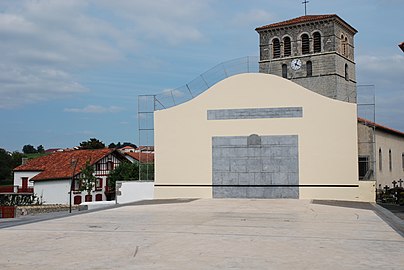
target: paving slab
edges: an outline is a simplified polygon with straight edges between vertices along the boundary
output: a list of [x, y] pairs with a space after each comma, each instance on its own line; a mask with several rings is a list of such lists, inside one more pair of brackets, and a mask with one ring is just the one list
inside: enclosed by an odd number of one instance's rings
[[130, 205], [50, 220], [0, 229], [0, 238], [2, 245], [0, 249], [0, 269], [404, 269], [404, 238], [387, 224], [371, 209], [319, 204], [304, 200], [292, 200], [202, 199], [179, 203], [141, 204]]

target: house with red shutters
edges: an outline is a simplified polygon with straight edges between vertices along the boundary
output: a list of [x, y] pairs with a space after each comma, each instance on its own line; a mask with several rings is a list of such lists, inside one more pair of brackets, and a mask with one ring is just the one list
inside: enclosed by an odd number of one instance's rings
[[[33, 190], [34, 194], [41, 198], [44, 204], [69, 204], [70, 200], [75, 204], [79, 204], [85, 201], [104, 201], [113, 199], [113, 194], [108, 188], [108, 176], [110, 172], [122, 162], [129, 162], [118, 150], [104, 148], [106, 149], [82, 150], [76, 150], [59, 152], [29, 160], [14, 169], [14, 185], [23, 190]], [[88, 161], [89, 166], [93, 166], [96, 181], [90, 196], [88, 196], [86, 191], [81, 191], [79, 178]]]

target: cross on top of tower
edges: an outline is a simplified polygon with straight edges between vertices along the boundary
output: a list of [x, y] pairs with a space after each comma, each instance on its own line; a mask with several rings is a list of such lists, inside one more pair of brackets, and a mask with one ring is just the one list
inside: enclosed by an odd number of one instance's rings
[[303, 3], [301, 4], [304, 4], [305, 10], [305, 17], [307, 14], [307, 3], [308, 5], [309, 1], [305, 0], [301, 2]]

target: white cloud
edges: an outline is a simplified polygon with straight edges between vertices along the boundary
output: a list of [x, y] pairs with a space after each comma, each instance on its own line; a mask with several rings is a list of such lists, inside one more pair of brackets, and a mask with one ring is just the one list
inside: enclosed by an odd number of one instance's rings
[[386, 80], [394, 79], [395, 80], [400, 80], [404, 82], [404, 54], [396, 54], [394, 55], [381, 56], [377, 55], [361, 55], [357, 57], [357, 66], [360, 67], [359, 72], [365, 74], [370, 78], [382, 78]]
[[17, 107], [29, 103], [55, 99], [61, 97], [60, 92], [67, 94], [79, 93], [87, 90], [71, 73], [79, 74], [83, 71], [120, 63], [127, 61], [128, 56], [140, 58], [144, 58], [142, 51], [148, 47], [150, 43], [174, 45], [199, 41], [203, 39], [203, 35], [199, 28], [204, 17], [209, 14], [208, 1], [186, 0], [165, 0], [155, 1], [125, 0], [114, 1], [100, 0], [80, 0], [58, 1], [41, 0], [31, 1], [20, 0], [1, 4], [0, 21], [0, 51], [2, 55], [0, 70], [0, 96], [4, 97], [0, 102], [0, 109]]
[[193, 42], [202, 40], [203, 35], [199, 28], [199, 24], [203, 24], [203, 19], [210, 15], [209, 0], [202, 1], [196, 0], [166, 0], [154, 1], [132, 0], [124, 0], [116, 1], [102, 0], [96, 2], [110, 10], [119, 17], [123, 18], [133, 26], [132, 30], [135, 35], [142, 36], [150, 40], [154, 40], [160, 43], [168, 43], [171, 45], [176, 45], [183, 42]]
[[377, 55], [362, 55], [357, 57], [358, 74], [359, 84], [372, 84], [375, 86], [376, 104], [376, 121], [391, 127], [404, 131], [404, 122], [401, 120], [404, 119], [404, 75], [404, 56], [396, 54], [383, 56]]
[[33, 68], [29, 66], [25, 67], [17, 65], [10, 65], [0, 64], [0, 96], [2, 97], [0, 100], [0, 109], [8, 109], [18, 107], [23, 105], [51, 99], [66, 97], [76, 93], [82, 93], [89, 90], [73, 80], [69, 74], [61, 70], [54, 69], [43, 67]]
[[64, 110], [65, 112], [80, 113], [115, 113], [119, 112], [123, 110], [123, 108], [115, 106], [104, 107], [96, 105], [89, 105], [83, 108], [65, 108]]
[[253, 9], [246, 12], [236, 14], [232, 21], [234, 25], [243, 26], [252, 26], [259, 27], [259, 26], [267, 24], [274, 19], [274, 16], [270, 13], [262, 9]]

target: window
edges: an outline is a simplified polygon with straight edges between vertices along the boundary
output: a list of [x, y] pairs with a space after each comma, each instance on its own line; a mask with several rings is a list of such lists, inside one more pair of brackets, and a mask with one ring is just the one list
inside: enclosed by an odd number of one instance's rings
[[341, 40], [342, 52], [343, 56], [348, 56], [348, 41], [347, 37], [346, 37], [343, 35], [341, 35]]
[[314, 49], [314, 53], [318, 53], [321, 52], [321, 34], [319, 32], [315, 32], [313, 35], [314, 47], [313, 45]]
[[348, 57], [349, 55], [349, 51], [348, 40], [347, 36], [346, 36], [343, 34], [341, 34], [340, 39], [340, 53], [344, 56]]
[[344, 42], [344, 55], [347, 56], [348, 56], [348, 41], [347, 37], [345, 37]]
[[290, 56], [291, 56], [291, 41], [290, 37], [286, 37], [283, 39], [284, 47], [284, 55], [285, 57]]
[[283, 78], [287, 78], [287, 65], [286, 64], [282, 64], [282, 76]]
[[82, 200], [81, 195], [78, 195], [74, 197], [74, 205], [76, 205], [81, 204]]
[[345, 64], [345, 80], [348, 81], [349, 81], [348, 65], [349, 64]]
[[309, 36], [307, 34], [303, 34], [301, 37], [302, 41], [302, 54], [308, 54], [310, 53], [310, 49]]
[[311, 77], [312, 75], [312, 63], [311, 61], [307, 61], [306, 64], [306, 70], [307, 74], [306, 75], [307, 77]]
[[359, 180], [368, 179], [369, 177], [369, 175], [367, 175], [369, 170], [369, 157], [367, 156], [359, 156], [358, 162], [360, 163], [358, 165], [359, 169]]
[[390, 148], [389, 151], [389, 170], [392, 171], [392, 153]]
[[95, 201], [102, 201], [102, 194], [96, 194], [95, 197]]
[[379, 150], [379, 171], [382, 171], [382, 151], [380, 147]]
[[274, 40], [273, 38], [273, 58], [279, 58], [280, 56], [280, 43], [279, 39], [275, 38]]
[[22, 189], [25, 190], [28, 188], [28, 177], [22, 177]]
[[74, 181], [72, 189], [74, 191], [79, 191], [81, 186], [81, 183], [79, 179], [74, 179]]
[[95, 184], [95, 190], [102, 190], [103, 186], [103, 179], [101, 178], [97, 178]]
[[114, 169], [114, 165], [113, 161], [108, 161], [107, 165], [107, 169], [108, 171], [112, 171]]
[[404, 171], [404, 153], [402, 153], [402, 167]]
[[96, 171], [101, 171], [102, 169], [102, 164], [101, 163], [97, 163], [96, 166]]

